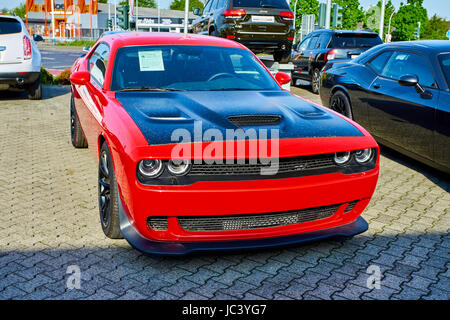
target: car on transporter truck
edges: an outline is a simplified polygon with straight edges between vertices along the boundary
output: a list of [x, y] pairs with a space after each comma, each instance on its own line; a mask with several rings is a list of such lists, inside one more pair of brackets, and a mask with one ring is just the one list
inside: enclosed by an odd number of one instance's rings
[[76, 148], [89, 146], [98, 163], [98, 198], [101, 226], [106, 236], [112, 238], [126, 238], [132, 246], [146, 253], [163, 254], [185, 254], [193, 251], [239, 249], [276, 246], [339, 236], [349, 237], [365, 231], [369, 226], [360, 215], [368, 204], [376, 186], [379, 169], [379, 148], [374, 139], [359, 125], [333, 111], [305, 100], [282, 89], [281, 85], [291, 80], [289, 75], [279, 72], [274, 76], [252, 52], [239, 43], [216, 37], [170, 33], [121, 33], [102, 37], [85, 57], [79, 59], [71, 70], [71, 140]]
[[294, 31], [293, 24], [294, 16], [286, 0], [208, 0], [203, 10], [198, 9], [194, 9], [194, 14], [200, 16], [192, 22], [192, 26], [193, 33], [215, 36], [230, 39], [243, 44], [255, 53], [262, 53], [273, 54], [274, 60], [278, 62], [285, 63], [289, 62], [294, 35]]
[[27, 90], [29, 99], [37, 100], [42, 98], [42, 88], [40, 79], [41, 55], [34, 41], [30, 36], [23, 21], [18, 17], [14, 16], [0, 15], [0, 92], [6, 90]]

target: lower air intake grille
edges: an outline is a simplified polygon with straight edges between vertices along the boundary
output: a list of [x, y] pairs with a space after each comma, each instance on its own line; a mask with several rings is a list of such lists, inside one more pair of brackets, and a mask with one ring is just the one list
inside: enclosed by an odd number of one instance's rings
[[232, 116], [228, 117], [228, 120], [237, 126], [242, 126], [263, 125], [273, 125], [279, 123], [281, 119], [281, 115], [241, 115], [239, 116]]
[[154, 216], [156, 217], [151, 217], [147, 218], [147, 222], [148, 226], [157, 231], [163, 231], [168, 229], [168, 222], [167, 217], [162, 217]]
[[341, 204], [333, 205], [285, 212], [243, 215], [213, 216], [177, 217], [180, 225], [184, 230], [193, 232], [208, 231], [246, 230], [255, 229], [284, 226], [324, 219], [332, 216], [339, 208]]
[[353, 210], [358, 201], [353, 201], [349, 202], [345, 210], [344, 209], [344, 213], [347, 213]]

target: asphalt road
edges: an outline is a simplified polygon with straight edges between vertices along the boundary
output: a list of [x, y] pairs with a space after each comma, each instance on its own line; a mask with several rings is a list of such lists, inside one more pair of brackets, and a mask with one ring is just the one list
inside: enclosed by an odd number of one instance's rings
[[46, 47], [44, 48], [40, 48], [42, 59], [42, 64], [45, 69], [59, 70], [63, 70], [72, 66], [74, 62], [82, 53], [80, 49], [76, 48], [69, 48], [73, 50], [68, 50], [64, 47]]

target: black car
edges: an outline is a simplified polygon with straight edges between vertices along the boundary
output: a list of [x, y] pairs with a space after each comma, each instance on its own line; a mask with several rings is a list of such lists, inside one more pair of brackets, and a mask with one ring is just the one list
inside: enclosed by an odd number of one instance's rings
[[292, 53], [292, 62], [294, 63], [293, 80], [295, 85], [296, 78], [311, 82], [313, 92], [318, 94], [320, 72], [327, 62], [334, 59], [351, 59], [356, 57], [373, 46], [383, 43], [378, 34], [372, 31], [352, 31], [323, 29], [312, 32], [295, 47]]
[[289, 61], [294, 36], [293, 21], [294, 16], [286, 0], [208, 0], [202, 12], [198, 9], [194, 9], [194, 14], [199, 15], [199, 17], [193, 21], [193, 27], [192, 32], [195, 33], [216, 36], [231, 39], [243, 44], [255, 53], [264, 53], [273, 54], [275, 61], [284, 63]]
[[383, 144], [440, 170], [450, 173], [450, 41], [418, 41], [393, 43], [377, 46], [362, 54], [357, 59], [340, 62], [330, 62], [324, 69], [321, 80], [320, 97], [324, 105], [353, 119], [369, 130], [372, 135]]

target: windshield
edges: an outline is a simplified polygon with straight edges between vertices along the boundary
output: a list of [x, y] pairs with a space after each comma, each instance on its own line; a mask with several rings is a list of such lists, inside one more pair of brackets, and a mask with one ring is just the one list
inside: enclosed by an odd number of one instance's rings
[[209, 90], [281, 90], [275, 81], [249, 51], [242, 49], [208, 46], [166, 45], [160, 46], [144, 46], [122, 47], [117, 51], [115, 60], [111, 86], [111, 90], [115, 91], [122, 90], [184, 90], [194, 91]]
[[347, 48], [369, 48], [377, 45], [383, 43], [378, 35], [379, 34], [369, 34], [347, 33], [341, 34], [335, 34], [332, 38], [331, 45], [330, 43], [330, 48], [344, 49]]
[[450, 87], [450, 53], [445, 53], [447, 54], [441, 54], [439, 57], [440, 64], [443, 72], [445, 76], [449, 89]]
[[13, 18], [0, 18], [0, 34], [7, 34], [20, 33], [22, 29], [20, 22]]
[[289, 9], [289, 5], [288, 5], [287, 1], [283, 0], [233, 0], [233, 7], [243, 7], [256, 8], [260, 8], [264, 7], [268, 8]]

